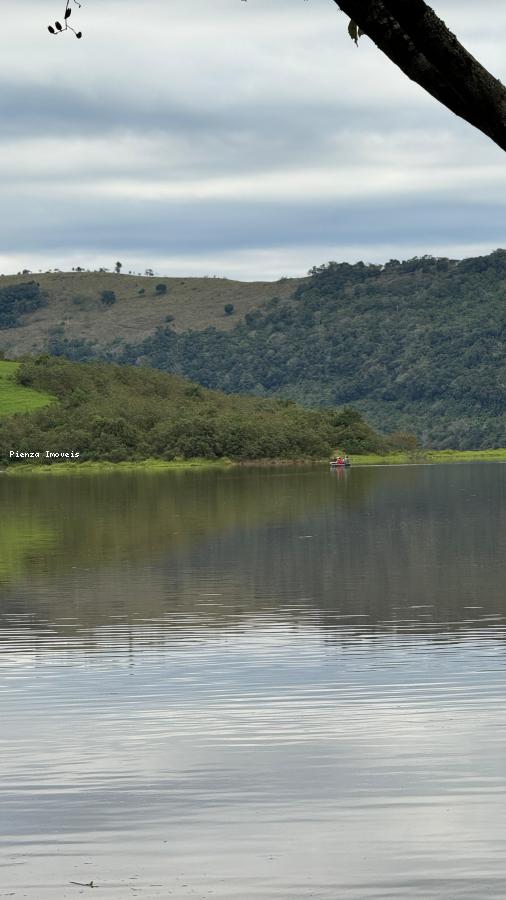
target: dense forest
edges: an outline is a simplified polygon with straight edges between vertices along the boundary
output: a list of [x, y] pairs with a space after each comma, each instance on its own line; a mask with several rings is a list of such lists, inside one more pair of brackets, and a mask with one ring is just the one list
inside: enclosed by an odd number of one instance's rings
[[[458, 261], [427, 257], [376, 265], [332, 263], [312, 269], [310, 278], [299, 284], [289, 301], [275, 298], [249, 314], [228, 333], [214, 328], [179, 332], [168, 322], [141, 343], [126, 345], [116, 357], [123, 363], [148, 365], [185, 376], [209, 388], [266, 396], [275, 395], [293, 399], [307, 406], [352, 406], [362, 411], [376, 428], [414, 431], [424, 446], [461, 449], [506, 446], [506, 364], [504, 351], [506, 332], [506, 251], [499, 250], [487, 256]], [[98, 350], [84, 341], [50, 341], [50, 352], [78, 359], [93, 358]]]
[[56, 398], [48, 406], [30, 413], [11, 415], [2, 419], [0, 434], [0, 463], [19, 462], [10, 458], [9, 451], [79, 451], [79, 460], [140, 460], [153, 457], [168, 460], [197, 457], [212, 459], [224, 457], [240, 460], [274, 458], [328, 458], [336, 448], [351, 453], [385, 452], [411, 445], [409, 436], [392, 436], [387, 439], [374, 432], [352, 408], [309, 411], [286, 399], [276, 400], [236, 396], [210, 391], [179, 377], [148, 369], [99, 363], [77, 364], [64, 359], [45, 356], [23, 362], [17, 372], [17, 383]]

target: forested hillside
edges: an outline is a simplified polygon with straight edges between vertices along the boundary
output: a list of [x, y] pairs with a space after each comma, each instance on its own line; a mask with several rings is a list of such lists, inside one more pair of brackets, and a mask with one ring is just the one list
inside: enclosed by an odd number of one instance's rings
[[224, 395], [206, 390], [181, 378], [152, 370], [99, 363], [79, 364], [52, 357], [42, 357], [22, 363], [17, 372], [17, 384], [28, 392], [40, 392], [44, 403], [53, 398], [48, 406], [28, 414], [9, 415], [0, 421], [0, 463], [20, 462], [10, 457], [10, 451], [33, 452], [42, 451], [42, 459], [29, 462], [46, 462], [43, 451], [62, 452], [79, 451], [79, 460], [115, 461], [204, 457], [209, 460], [224, 457], [240, 460], [274, 458], [328, 458], [336, 448], [352, 453], [385, 452], [402, 447], [402, 439], [386, 439], [373, 431], [353, 409], [309, 411], [289, 401]]
[[265, 307], [250, 314], [228, 334], [211, 328], [204, 331], [176, 334], [170, 326], [160, 328], [155, 336], [124, 349], [120, 359], [130, 363], [141, 362], [183, 374], [209, 387], [227, 391], [285, 395], [307, 405], [351, 405], [363, 411], [371, 422], [382, 429], [406, 429], [416, 433], [424, 445], [457, 449], [506, 446], [506, 251], [500, 250], [486, 257], [456, 261], [427, 257], [401, 262], [393, 260], [383, 266], [333, 263], [314, 269], [311, 278], [296, 289], [290, 304], [273, 298]]

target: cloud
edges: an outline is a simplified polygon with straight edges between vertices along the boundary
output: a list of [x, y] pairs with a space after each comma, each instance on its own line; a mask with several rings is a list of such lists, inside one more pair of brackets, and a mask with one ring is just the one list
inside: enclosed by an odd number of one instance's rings
[[[174, 0], [170, 5], [160, 1], [103, 0], [99, 6], [88, 0], [74, 13], [85, 36], [80, 43], [68, 35], [51, 40], [44, 30], [54, 12], [54, 0], [12, 4], [4, 14], [0, 52], [0, 195], [3, 211], [0, 236], [4, 250], [4, 271], [29, 256], [61, 267], [73, 252], [87, 265], [97, 265], [107, 255], [145, 259], [145, 265], [181, 260], [195, 272], [216, 260], [222, 271], [258, 278], [277, 275], [273, 259], [282, 247], [279, 275], [286, 274], [286, 263], [299, 258], [310, 265], [325, 260], [320, 254], [331, 248], [373, 260], [382, 246], [421, 254], [461, 247], [492, 249], [504, 242], [502, 223], [506, 201], [502, 151], [407, 80], [366, 38], [357, 49], [346, 34], [346, 19], [331, 0], [249, 0]], [[492, 0], [483, 3], [477, 20], [471, 1], [440, 0], [435, 7], [471, 50], [500, 76], [505, 76], [500, 34], [506, 18]]]

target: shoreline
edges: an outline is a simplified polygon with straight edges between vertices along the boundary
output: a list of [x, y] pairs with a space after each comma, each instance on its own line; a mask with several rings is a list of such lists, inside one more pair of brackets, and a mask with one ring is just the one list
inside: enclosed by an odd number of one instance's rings
[[351, 458], [352, 466], [397, 465], [427, 465], [449, 463], [476, 462], [506, 462], [506, 447], [497, 449], [467, 450], [425, 450], [395, 453], [382, 456], [373, 454], [364, 455]]
[[227, 458], [214, 460], [195, 458], [184, 460], [173, 460], [169, 461], [156, 459], [114, 462], [110, 461], [55, 462], [48, 464], [13, 463], [0, 469], [0, 474], [6, 475], [27, 474], [49, 474], [53, 475], [74, 474], [109, 474], [113, 472], [121, 472], [140, 471], [151, 472], [168, 470], [181, 471], [192, 469], [225, 469], [236, 464]]
[[[150, 459], [138, 461], [111, 462], [107, 461], [57, 462], [49, 464], [37, 464], [13, 463], [0, 469], [0, 474], [8, 475], [37, 474], [63, 475], [68, 474], [109, 474], [113, 472], [133, 472], [186, 471], [192, 469], [222, 469], [243, 467], [258, 468], [305, 466], [329, 466], [329, 459], [276, 459], [234, 460], [223, 458], [214, 460], [198, 458], [181, 460], [170, 460]], [[372, 466], [425, 465], [466, 462], [506, 462], [506, 448], [497, 449], [456, 451], [450, 450], [431, 450], [415, 452], [401, 452], [385, 455], [367, 454], [351, 457], [351, 468]]]

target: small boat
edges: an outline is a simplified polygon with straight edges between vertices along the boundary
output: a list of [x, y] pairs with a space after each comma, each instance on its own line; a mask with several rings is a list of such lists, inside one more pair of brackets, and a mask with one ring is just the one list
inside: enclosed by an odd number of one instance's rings
[[331, 460], [330, 463], [330, 467], [333, 468], [345, 468], [350, 467], [350, 461], [348, 460]]

